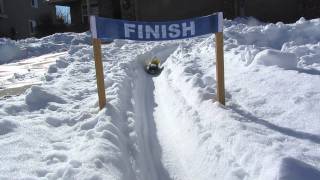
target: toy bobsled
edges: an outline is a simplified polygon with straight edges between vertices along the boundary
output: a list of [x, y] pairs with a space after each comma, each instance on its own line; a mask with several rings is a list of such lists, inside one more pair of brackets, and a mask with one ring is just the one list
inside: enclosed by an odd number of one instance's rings
[[146, 63], [145, 68], [145, 70], [148, 74], [156, 76], [160, 75], [162, 71], [164, 68], [165, 67], [161, 67], [160, 63], [160, 59], [159, 59], [155, 57], [150, 61], [151, 62]]

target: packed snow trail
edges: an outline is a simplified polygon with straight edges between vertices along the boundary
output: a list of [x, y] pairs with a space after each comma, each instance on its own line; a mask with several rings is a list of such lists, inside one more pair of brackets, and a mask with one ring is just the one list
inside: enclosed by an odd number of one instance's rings
[[147, 52], [138, 55], [134, 60], [130, 66], [134, 68], [133, 91], [133, 108], [136, 115], [135, 117], [136, 119], [136, 131], [138, 138], [139, 142], [138, 143], [140, 150], [137, 160], [141, 167], [141, 172], [144, 176], [138, 179], [170, 180], [170, 178], [168, 173], [163, 166], [161, 161], [162, 155], [161, 148], [158, 141], [157, 135], [157, 131], [153, 115], [153, 112], [156, 105], [154, 99], [154, 88], [153, 77], [145, 73], [144, 68], [145, 61], [152, 59], [154, 55], [164, 61], [176, 48], [174, 44], [167, 46], [156, 46], [152, 49]]
[[169, 180], [168, 174], [164, 168], [161, 162], [161, 148], [158, 142], [154, 120], [153, 116], [153, 112], [155, 105], [153, 91], [154, 93], [154, 87], [152, 77], [146, 74], [142, 68], [138, 66], [137, 74], [134, 81], [133, 96], [134, 111], [136, 115], [136, 125], [135, 123], [137, 135], [142, 138], [138, 138], [141, 151], [139, 154], [138, 161], [144, 166], [141, 173], [146, 175], [140, 179]]

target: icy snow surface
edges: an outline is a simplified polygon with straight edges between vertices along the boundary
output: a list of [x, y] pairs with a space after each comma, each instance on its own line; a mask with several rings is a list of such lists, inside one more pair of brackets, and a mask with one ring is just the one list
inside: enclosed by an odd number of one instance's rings
[[20, 94], [23, 90], [28, 88], [32, 85], [41, 84], [44, 78], [44, 74], [49, 70], [51, 72], [55, 70], [57, 65], [67, 64], [63, 57], [67, 52], [61, 52], [59, 53], [51, 53], [36, 57], [29, 58], [21, 60], [17, 62], [0, 65], [0, 98], [2, 97]]
[[[264, 24], [241, 19], [233, 21], [225, 20], [225, 67], [227, 103], [225, 107], [218, 104], [214, 99], [216, 93], [214, 35], [178, 41], [154, 42], [138, 42], [117, 40], [102, 46], [104, 64], [107, 101], [106, 108], [99, 112], [95, 76], [94, 64], [89, 34], [59, 34], [40, 39], [31, 39], [15, 42], [1, 39], [0, 51], [4, 52], [2, 62], [16, 62], [23, 58], [59, 52], [62, 45], [68, 52], [53, 65], [49, 67], [44, 83], [33, 86], [22, 95], [0, 100], [0, 179], [39, 179], [144, 180], [212, 180], [320, 180], [320, 19], [307, 21], [302, 18], [294, 24]], [[145, 61], [155, 56], [161, 58], [164, 68], [162, 74], [157, 77], [150, 76], [143, 71]]]

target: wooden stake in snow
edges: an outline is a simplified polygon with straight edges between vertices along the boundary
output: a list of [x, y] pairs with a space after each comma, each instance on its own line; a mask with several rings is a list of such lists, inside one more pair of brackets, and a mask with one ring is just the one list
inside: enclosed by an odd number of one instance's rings
[[93, 39], [93, 44], [94, 56], [96, 72], [97, 86], [99, 100], [99, 104], [100, 110], [104, 108], [106, 104], [105, 90], [104, 81], [103, 65], [102, 61], [101, 46], [101, 40], [94, 38]]
[[224, 74], [224, 59], [223, 40], [223, 32], [217, 32], [219, 33], [215, 33], [216, 45], [216, 73], [217, 91], [217, 99], [221, 104], [225, 105], [225, 93]]

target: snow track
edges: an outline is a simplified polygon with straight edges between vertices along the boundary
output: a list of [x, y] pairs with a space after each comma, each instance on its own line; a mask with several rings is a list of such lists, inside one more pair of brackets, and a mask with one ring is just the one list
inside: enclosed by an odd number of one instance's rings
[[138, 138], [140, 151], [137, 161], [141, 163], [141, 174], [144, 174], [144, 177], [140, 178], [146, 180], [150, 179], [157, 180], [168, 180], [169, 176], [162, 164], [161, 159], [162, 155], [162, 151], [157, 138], [157, 131], [154, 120], [153, 113], [155, 107], [154, 96], [154, 86], [153, 82], [152, 77], [148, 75], [144, 72], [142, 68], [138, 68], [137, 75], [135, 78], [133, 91], [134, 93], [133, 97], [134, 101], [134, 109], [136, 121], [136, 129], [137, 135], [141, 138]]
[[[164, 60], [176, 49], [176, 44], [166, 46], [160, 45], [154, 46], [150, 49], [141, 48], [140, 54], [124, 57], [123, 62], [119, 62], [121, 67], [125, 69], [127, 78], [122, 80], [120, 92], [119, 91], [120, 104], [114, 104], [113, 100], [109, 100], [111, 106], [107, 107], [107, 114], [110, 114], [115, 124], [123, 133], [123, 135], [127, 137], [127, 148], [123, 147], [122, 150], [130, 160], [126, 166], [130, 169], [124, 179], [151, 180], [167, 180], [171, 179], [168, 173], [161, 162], [162, 152], [157, 136], [157, 130], [153, 114], [154, 110], [156, 106], [154, 98], [154, 86], [153, 77], [145, 73], [144, 68], [144, 64], [146, 60], [150, 60], [154, 55]], [[108, 109], [118, 109], [117, 112], [108, 111]], [[127, 48], [124, 52], [130, 52]], [[126, 92], [128, 88], [132, 92]], [[108, 55], [112, 58], [112, 54]], [[116, 117], [117, 114], [121, 116]]]
[[134, 74], [135, 74], [133, 82], [133, 99], [134, 109], [136, 121], [136, 131], [138, 136], [139, 146], [140, 151], [137, 160], [141, 167], [141, 171], [140, 173], [144, 176], [140, 179], [150, 180], [148, 179], [157, 180], [168, 180], [170, 179], [169, 175], [167, 171], [164, 167], [161, 160], [162, 156], [162, 149], [159, 143], [157, 135], [157, 130], [153, 113], [156, 106], [155, 99], [154, 91], [155, 89], [154, 84], [154, 80], [153, 76], [146, 74], [144, 70], [144, 64], [146, 60], [150, 60], [155, 56], [165, 61], [170, 54], [176, 49], [176, 45], [174, 44], [167, 46], [156, 46], [150, 50], [142, 54], [138, 55], [134, 61], [138, 67], [134, 67], [135, 71]]

